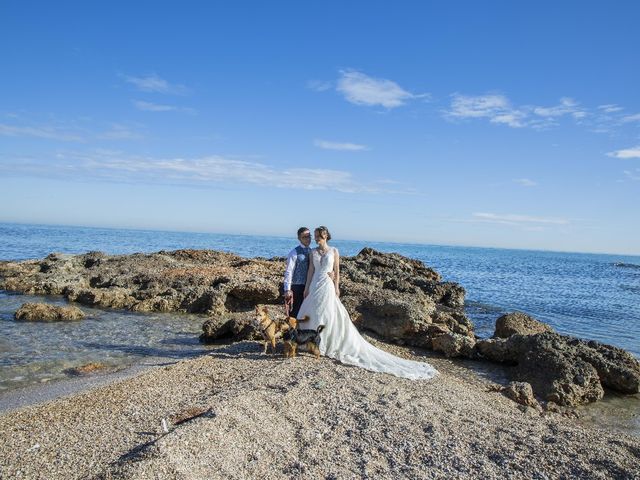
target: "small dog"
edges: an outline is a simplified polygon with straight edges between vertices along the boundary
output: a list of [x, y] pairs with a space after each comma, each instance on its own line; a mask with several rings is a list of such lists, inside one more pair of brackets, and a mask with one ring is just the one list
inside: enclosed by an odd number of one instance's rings
[[283, 335], [285, 358], [296, 357], [298, 345], [305, 345], [308, 351], [314, 354], [315, 358], [319, 360], [320, 354], [319, 345], [321, 340], [320, 335], [325, 326], [321, 324], [316, 330], [308, 329], [288, 329]]
[[264, 347], [263, 354], [267, 353], [269, 345], [271, 345], [272, 354], [275, 354], [276, 344], [277, 338], [281, 337], [283, 332], [289, 329], [289, 324], [276, 321], [270, 318], [267, 306], [259, 307], [261, 306], [256, 306], [255, 326], [262, 334], [264, 341]]
[[[294, 317], [287, 317], [283, 320], [277, 321], [270, 318], [267, 306], [256, 306], [255, 326], [261, 333], [264, 340], [264, 347], [263, 354], [266, 354], [268, 350], [268, 346], [271, 345], [271, 353], [275, 354], [277, 339], [281, 337], [285, 332], [297, 329], [298, 320]], [[308, 315], [299, 321], [305, 321], [309, 320]]]

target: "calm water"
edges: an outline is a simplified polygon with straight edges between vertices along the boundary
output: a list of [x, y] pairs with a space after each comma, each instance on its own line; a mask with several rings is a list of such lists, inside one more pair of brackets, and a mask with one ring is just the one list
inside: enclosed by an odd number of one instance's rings
[[[502, 313], [518, 309], [549, 323], [560, 332], [598, 340], [625, 348], [640, 357], [640, 257], [404, 244], [336, 240], [332, 242], [345, 255], [353, 255], [366, 245], [387, 252], [396, 252], [422, 261], [438, 270], [446, 280], [459, 282], [467, 289], [467, 310], [481, 336], [491, 336], [495, 320]], [[0, 291], [0, 364], [3, 372], [0, 376], [0, 390], [64, 377], [64, 368], [95, 361], [118, 365], [146, 355], [178, 356], [201, 352], [205, 347], [196, 342], [203, 317], [180, 315], [148, 315], [83, 308], [88, 315], [87, 320], [72, 323], [32, 324], [13, 321], [13, 314], [20, 304], [32, 298]], [[291, 238], [69, 227], [0, 224], [0, 260], [41, 258], [52, 252], [77, 253], [98, 249], [112, 255], [184, 248], [225, 250], [249, 257], [283, 256], [297, 242]], [[44, 301], [63, 303], [62, 298], [51, 298]]]

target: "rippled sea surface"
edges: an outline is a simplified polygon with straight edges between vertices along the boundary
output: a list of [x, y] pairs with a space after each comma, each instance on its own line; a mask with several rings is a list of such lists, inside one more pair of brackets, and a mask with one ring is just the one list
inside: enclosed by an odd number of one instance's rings
[[[334, 240], [333, 244], [340, 249], [342, 255], [355, 255], [365, 246], [418, 259], [440, 272], [444, 279], [461, 283], [467, 290], [467, 311], [481, 336], [491, 336], [496, 317], [508, 311], [521, 310], [549, 323], [560, 332], [617, 345], [640, 356], [640, 257], [516, 250]], [[32, 298], [0, 291], [0, 364], [3, 372], [0, 376], [0, 390], [60, 378], [64, 369], [94, 361], [118, 365], [144, 355], [182, 356], [204, 350], [197, 340], [202, 321], [201, 317], [170, 314], [133, 314], [129, 312], [103, 311], [82, 307], [89, 316], [86, 320], [71, 323], [37, 324], [13, 321], [13, 313], [25, 301], [41, 300], [63, 304], [62, 298]], [[52, 252], [77, 253], [98, 250], [111, 254], [123, 254], [184, 248], [224, 250], [250, 257], [284, 256], [296, 243], [295, 238], [89, 228], [7, 224], [0, 224], [0, 260], [41, 258]]]

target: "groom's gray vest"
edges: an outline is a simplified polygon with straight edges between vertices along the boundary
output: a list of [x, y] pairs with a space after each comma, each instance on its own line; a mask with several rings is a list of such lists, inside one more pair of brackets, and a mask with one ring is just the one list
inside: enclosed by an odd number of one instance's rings
[[308, 247], [304, 248], [300, 245], [295, 248], [297, 257], [295, 267], [292, 276], [292, 285], [302, 285], [306, 284], [308, 270], [309, 264], [309, 256], [310, 250]]

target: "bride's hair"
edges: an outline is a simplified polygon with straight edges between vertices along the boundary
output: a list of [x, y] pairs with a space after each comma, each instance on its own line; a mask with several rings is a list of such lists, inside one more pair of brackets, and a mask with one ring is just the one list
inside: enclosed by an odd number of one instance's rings
[[326, 236], [326, 240], [328, 241], [331, 240], [331, 235], [327, 227], [325, 226], [320, 226], [316, 228], [315, 231], [320, 233], [321, 234], [325, 234], [322, 236]]

